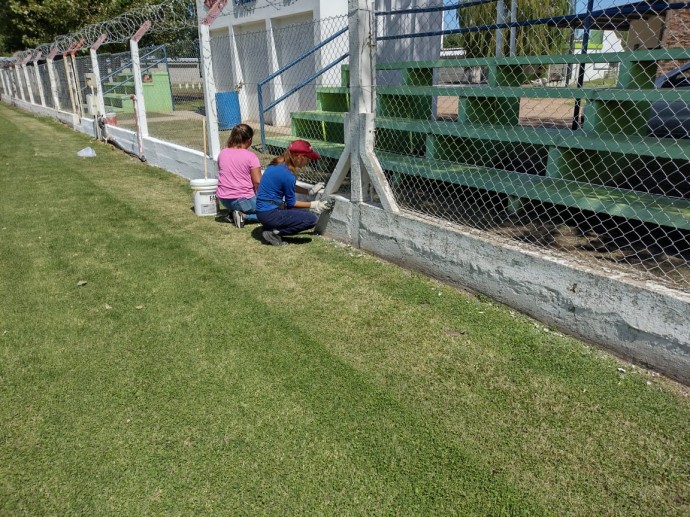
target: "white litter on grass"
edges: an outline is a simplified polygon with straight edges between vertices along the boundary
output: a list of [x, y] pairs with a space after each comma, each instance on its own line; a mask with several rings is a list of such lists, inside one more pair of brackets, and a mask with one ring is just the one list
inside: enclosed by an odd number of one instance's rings
[[82, 157], [88, 158], [91, 157], [96, 157], [96, 153], [91, 147], [87, 147], [77, 152], [77, 156]]

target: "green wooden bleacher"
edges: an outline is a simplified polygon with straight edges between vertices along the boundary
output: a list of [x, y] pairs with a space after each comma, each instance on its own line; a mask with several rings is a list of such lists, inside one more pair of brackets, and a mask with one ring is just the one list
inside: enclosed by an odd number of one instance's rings
[[[659, 49], [601, 54], [455, 59], [378, 64], [376, 69], [401, 71], [403, 84], [377, 87], [376, 150], [382, 165], [394, 177], [400, 174], [450, 183], [508, 195], [513, 198], [543, 202], [671, 227], [690, 230], [690, 200], [622, 189], [605, 185], [620, 180], [625, 173], [625, 165], [643, 160], [675, 160], [686, 164], [690, 159], [690, 141], [645, 136], [651, 103], [658, 101], [683, 101], [690, 104], [690, 91], [654, 89], [658, 62], [665, 60], [690, 60], [690, 49]], [[349, 105], [348, 87], [317, 87], [318, 111], [292, 113], [292, 136], [269, 139], [269, 145], [281, 150], [294, 137], [308, 138], [322, 155], [337, 159], [344, 148], [343, 120]], [[619, 63], [618, 81], [615, 87], [576, 88], [533, 86], [529, 84], [526, 67], [566, 63]], [[520, 100], [525, 98], [550, 99], [580, 99], [586, 106], [586, 115], [582, 129], [574, 130], [519, 125]], [[436, 68], [481, 66], [488, 67], [488, 86], [445, 86], [432, 84]], [[432, 115], [434, 97], [456, 97], [458, 101], [458, 120], [436, 120]], [[528, 171], [506, 165], [507, 156], [517, 163], [529, 163]], [[344, 66], [343, 85], [348, 82], [348, 69]]]

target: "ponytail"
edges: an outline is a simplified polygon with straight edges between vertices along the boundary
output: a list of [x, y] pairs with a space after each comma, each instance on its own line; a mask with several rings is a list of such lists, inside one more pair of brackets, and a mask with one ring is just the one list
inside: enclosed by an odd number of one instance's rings
[[290, 170], [293, 174], [297, 168], [295, 161], [296, 156], [292, 154], [289, 150], [286, 149], [283, 154], [274, 158], [270, 163], [270, 165], [279, 165], [284, 163]]

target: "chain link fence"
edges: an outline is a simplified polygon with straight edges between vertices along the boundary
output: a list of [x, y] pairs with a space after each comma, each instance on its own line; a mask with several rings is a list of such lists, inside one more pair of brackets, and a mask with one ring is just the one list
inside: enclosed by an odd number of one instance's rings
[[47, 63], [42, 63], [38, 65], [38, 71], [44, 96], [45, 105], [49, 108], [55, 109], [56, 108], [54, 100], [52, 93], [49, 77], [48, 67]]
[[53, 64], [56, 77], [56, 84], [57, 94], [60, 106], [63, 111], [76, 112], [76, 108], [74, 100], [74, 91], [71, 86], [71, 79], [68, 79], [70, 67], [71, 67], [70, 62], [71, 58], [69, 56], [65, 57], [62, 56], [54, 60]]
[[[447, 1], [384, 0], [376, 4], [376, 119], [375, 150], [399, 206], [409, 213], [484, 232], [494, 238], [561, 253], [594, 268], [623, 271], [641, 279], [654, 279], [678, 290], [690, 291], [690, 64], [690, 9], [680, 4], [553, 1], [540, 4], [521, 0], [482, 0], [452, 4]], [[350, 104], [350, 71], [348, 15], [315, 20], [311, 12], [211, 30], [211, 47], [221, 148], [235, 123], [244, 122], [255, 128], [254, 148], [264, 166], [297, 138], [308, 139], [324, 158], [301, 173], [300, 181], [326, 181], [345, 148], [345, 120]], [[203, 150], [203, 118], [207, 115], [198, 41], [183, 39], [168, 44], [143, 47], [139, 52], [149, 135], [196, 150]], [[108, 53], [105, 47], [97, 53], [105, 106], [118, 125], [135, 131], [133, 70], [130, 51]], [[56, 56], [53, 66], [60, 109], [87, 115], [94, 113], [90, 56]], [[34, 67], [31, 63], [26, 71], [6, 68], [4, 88], [20, 88], [28, 102], [30, 90], [41, 103]], [[54, 105], [46, 64], [38, 64], [46, 105]], [[130, 37], [140, 20], [136, 15], [118, 38]], [[183, 9], [167, 20], [188, 29]], [[95, 40], [103, 27], [93, 26], [85, 34]], [[113, 20], [108, 30], [121, 31]], [[349, 193], [347, 181], [340, 192]]]
[[[273, 21], [270, 30], [235, 33], [234, 40], [228, 40], [225, 50], [240, 56], [235, 67], [214, 67], [221, 72], [220, 83], [226, 85], [237, 84], [243, 119], [261, 130], [262, 137], [256, 148], [262, 152], [262, 163], [281, 153], [293, 139], [299, 138], [311, 141], [323, 159], [300, 171], [300, 180], [310, 183], [326, 180], [342, 152], [344, 145], [344, 115], [349, 111], [347, 63], [349, 54], [348, 16], [341, 16], [312, 21], [311, 13], [300, 18], [291, 17], [281, 22]], [[226, 70], [232, 70], [233, 76], [227, 75]]]
[[489, 1], [468, 8], [435, 2], [414, 9], [377, 12], [377, 125], [375, 149], [400, 206], [408, 211], [485, 231], [493, 235], [544, 249], [559, 250], [593, 267], [622, 268], [640, 277], [660, 280], [675, 288], [690, 289], [690, 70], [677, 60], [690, 58], [688, 49], [669, 49], [664, 41], [673, 36], [663, 30], [671, 17], [684, 34], [690, 33], [690, 10], [656, 10], [647, 4], [620, 8], [555, 1], [538, 6]]

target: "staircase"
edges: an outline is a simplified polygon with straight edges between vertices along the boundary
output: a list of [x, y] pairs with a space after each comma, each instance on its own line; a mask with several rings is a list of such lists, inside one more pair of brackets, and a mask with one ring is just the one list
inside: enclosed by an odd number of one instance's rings
[[[134, 78], [132, 72], [122, 72], [110, 77], [108, 82], [103, 83], [102, 87], [104, 92], [104, 100], [106, 111], [121, 113], [133, 113], [134, 109], [131, 95], [135, 94]], [[173, 111], [172, 95], [168, 73], [160, 71], [148, 71], [143, 75], [151, 79], [143, 81], [144, 100], [147, 112], [168, 113]]]

